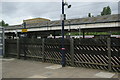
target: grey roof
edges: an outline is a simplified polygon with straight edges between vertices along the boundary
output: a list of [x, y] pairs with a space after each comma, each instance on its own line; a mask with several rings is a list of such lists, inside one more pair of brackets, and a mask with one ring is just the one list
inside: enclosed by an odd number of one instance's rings
[[[116, 21], [120, 21], [120, 14], [115, 14], [113, 15], [107, 15], [103, 16], [91, 17], [83, 18], [71, 19], [65, 20], [65, 25], [69, 25], [69, 24], [73, 25], [84, 24], [99, 23], [112, 22]], [[27, 28], [40, 27], [54, 26], [60, 26], [61, 24], [61, 20], [57, 20], [55, 21], [46, 21], [38, 23], [27, 24], [26, 26]], [[10, 29], [23, 28], [22, 24], [20, 25], [15, 25], [7, 27], [6, 28], [6, 29]]]
[[5, 29], [14, 29], [23, 28], [23, 26], [21, 25], [13, 25], [11, 26], [5, 27]]

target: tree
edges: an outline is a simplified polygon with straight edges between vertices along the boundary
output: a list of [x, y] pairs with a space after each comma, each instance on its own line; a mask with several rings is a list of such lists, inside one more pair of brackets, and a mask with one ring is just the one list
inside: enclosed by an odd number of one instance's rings
[[88, 13], [88, 17], [91, 17], [91, 13]]
[[8, 26], [10, 25], [6, 23], [6, 26]]
[[101, 16], [106, 15], [110, 15], [111, 14], [111, 10], [109, 6], [105, 7], [104, 6], [102, 13], [101, 11]]
[[4, 26], [8, 26], [10, 25], [6, 23], [2, 20], [0, 23], [0, 26], [6, 27]]
[[107, 10], [106, 12], [107, 8], [107, 7], [104, 7], [102, 12], [101, 13], [102, 17], [104, 15], [106, 15]]
[[109, 15], [111, 14], [111, 10], [109, 6], [107, 6], [106, 14]]
[[1, 24], [2, 22], [2, 26], [5, 26], [5, 22], [2, 20]]

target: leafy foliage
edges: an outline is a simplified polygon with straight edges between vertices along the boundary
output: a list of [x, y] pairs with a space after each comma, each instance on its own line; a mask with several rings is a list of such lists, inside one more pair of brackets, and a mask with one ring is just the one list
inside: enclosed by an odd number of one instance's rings
[[88, 13], [88, 17], [91, 17], [91, 13]]
[[104, 7], [102, 13], [101, 11], [101, 16], [106, 15], [110, 15], [111, 13], [111, 9], [108, 5], [107, 7]]
[[[109, 35], [109, 33], [107, 32], [86, 32], [85, 35]], [[83, 33], [82, 32], [78, 33], [80, 32], [71, 32], [71, 35], [83, 35]], [[110, 34], [115, 35], [120, 35], [120, 32], [113, 32]], [[65, 34], [68, 35], [69, 35], [69, 33]]]
[[5, 27], [10, 25], [6, 23], [2, 20], [0, 23], [0, 26]]

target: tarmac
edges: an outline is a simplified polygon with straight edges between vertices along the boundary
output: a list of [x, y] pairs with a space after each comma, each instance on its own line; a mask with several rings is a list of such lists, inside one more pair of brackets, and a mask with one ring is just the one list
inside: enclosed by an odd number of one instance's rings
[[43, 63], [39, 61], [25, 60], [11, 58], [9, 59], [3, 59], [2, 62], [2, 77], [5, 78], [118, 78], [118, 73], [110, 72], [96, 69], [92, 69], [80, 67], [72, 67], [68, 66], [64, 67], [60, 67], [62, 66], [58, 64], [47, 63]]

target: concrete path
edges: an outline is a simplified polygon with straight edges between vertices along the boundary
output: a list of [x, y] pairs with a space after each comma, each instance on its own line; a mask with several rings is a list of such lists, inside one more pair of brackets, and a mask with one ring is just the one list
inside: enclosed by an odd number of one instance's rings
[[69, 66], [62, 68], [61, 65], [54, 64], [48, 63], [44, 63], [36, 61], [25, 60], [11, 59], [4, 59], [2, 65], [3, 63], [2, 67], [3, 65], [2, 69], [3, 71], [2, 75], [3, 73], [3, 78], [118, 78], [118, 77], [117, 73], [112, 73], [100, 70], [92, 69], [77, 67], [69, 67]]

